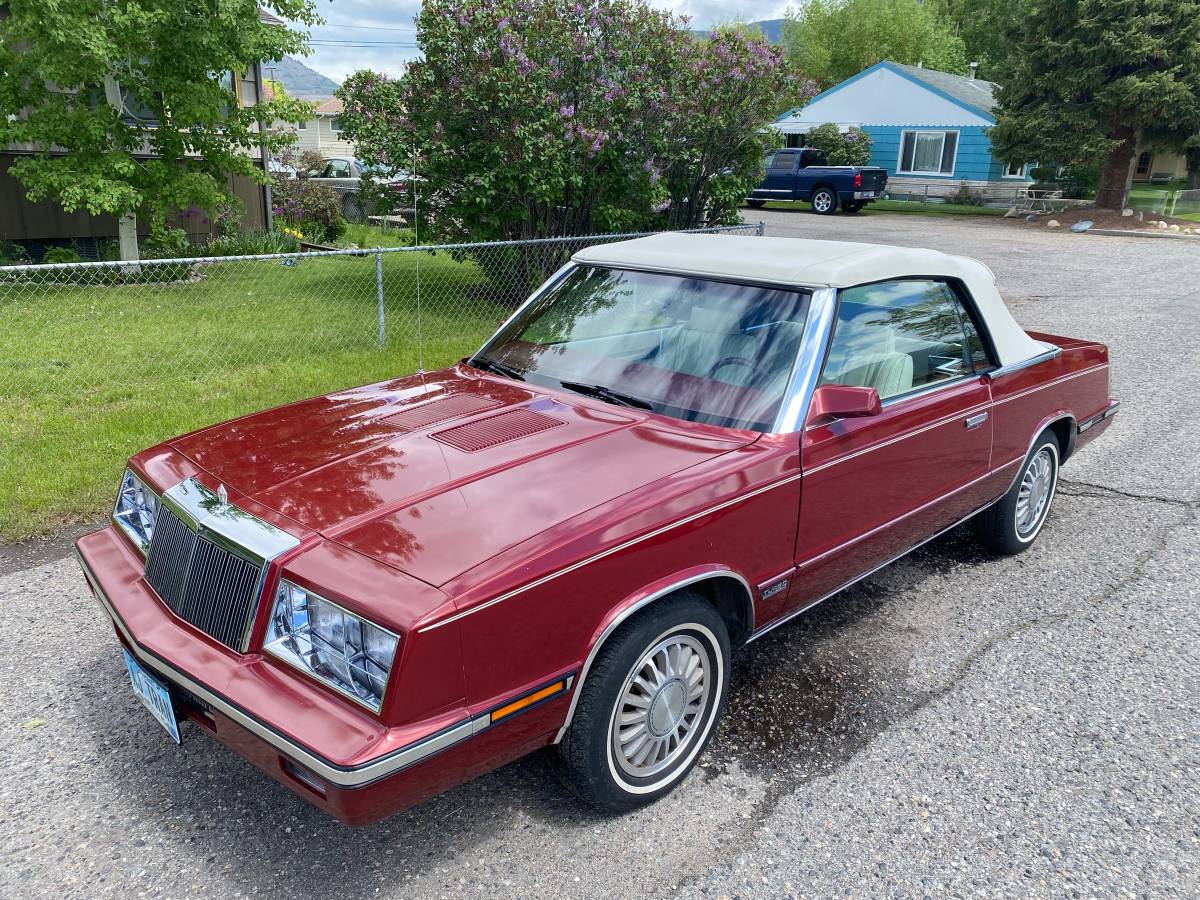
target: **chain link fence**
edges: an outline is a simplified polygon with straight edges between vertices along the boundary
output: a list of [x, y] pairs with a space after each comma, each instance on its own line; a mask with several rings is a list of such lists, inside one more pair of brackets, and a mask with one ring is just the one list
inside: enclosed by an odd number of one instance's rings
[[1200, 215], [1200, 190], [1192, 189], [1177, 191], [1173, 193], [1170, 199], [1169, 215], [1181, 217], [1194, 218]]
[[[47, 507], [64, 522], [83, 514], [111, 491], [111, 480], [127, 455], [171, 436], [266, 407], [353, 386], [445, 366], [473, 352], [531, 291], [583, 246], [638, 236], [616, 234], [531, 241], [144, 261], [137, 264], [103, 262], [0, 267], [0, 435], [0, 539], [22, 536]], [[98, 478], [94, 499], [88, 502], [73, 485]], [[708, 230], [761, 235], [761, 224]], [[61, 494], [64, 508], [55, 509], [54, 494]]]

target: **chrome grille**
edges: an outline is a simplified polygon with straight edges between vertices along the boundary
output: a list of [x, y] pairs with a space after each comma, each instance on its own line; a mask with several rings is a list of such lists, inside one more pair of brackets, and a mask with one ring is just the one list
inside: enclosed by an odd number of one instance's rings
[[160, 508], [149, 552], [145, 573], [146, 580], [175, 614], [228, 647], [239, 651], [243, 649], [243, 637], [255, 608], [262, 566], [247, 560], [192, 530], [165, 505]]

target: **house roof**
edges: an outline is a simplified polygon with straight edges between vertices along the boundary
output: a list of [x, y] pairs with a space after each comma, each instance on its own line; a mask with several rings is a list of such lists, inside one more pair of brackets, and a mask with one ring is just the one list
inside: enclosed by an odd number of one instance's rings
[[997, 104], [994, 94], [997, 84], [980, 79], [975, 79], [922, 67], [911, 66], [885, 61], [887, 66], [945, 94], [958, 101], [974, 108], [987, 115], [991, 115]]
[[1003, 366], [1044, 353], [1046, 348], [1028, 336], [1015, 321], [999, 295], [991, 270], [976, 260], [933, 250], [849, 242], [788, 238], [676, 233], [661, 233], [649, 237], [593, 246], [577, 251], [572, 259], [579, 264], [669, 272], [704, 278], [726, 278], [779, 285], [844, 288], [904, 277], [943, 277], [960, 279], [967, 285], [990, 332]]
[[316, 105], [315, 114], [319, 116], [335, 116], [341, 114], [344, 110], [344, 105], [342, 100], [338, 98], [328, 98], [323, 100], [319, 100]]
[[880, 70], [887, 71], [920, 87], [973, 114], [995, 121], [993, 112], [998, 103], [995, 97], [997, 84], [979, 79], [973, 79], [923, 67], [911, 66], [884, 60], [827, 89], [811, 99], [804, 107], [796, 107], [785, 112], [778, 117], [773, 127], [784, 131], [797, 130], [817, 124], [806, 120], [804, 114], [813, 105], [852, 84]]
[[285, 24], [283, 20], [277, 17], [268, 11], [260, 7], [258, 10], [258, 15], [260, 22], [270, 25], [279, 26], [284, 26]]

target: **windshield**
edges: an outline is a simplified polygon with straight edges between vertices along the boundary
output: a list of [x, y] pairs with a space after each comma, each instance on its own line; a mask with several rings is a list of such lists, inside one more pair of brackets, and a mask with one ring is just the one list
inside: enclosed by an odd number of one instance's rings
[[597, 267], [578, 267], [501, 330], [470, 362], [477, 366], [537, 384], [571, 390], [621, 405], [638, 407], [681, 419], [757, 431], [769, 431], [781, 404], [799, 348], [810, 297], [809, 292], [723, 282], [699, 278]]

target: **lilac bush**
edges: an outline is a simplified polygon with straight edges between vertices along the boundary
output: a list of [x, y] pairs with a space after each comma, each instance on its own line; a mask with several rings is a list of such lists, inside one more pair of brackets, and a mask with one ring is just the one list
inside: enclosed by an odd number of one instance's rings
[[738, 203], [760, 176], [762, 155], [775, 139], [767, 125], [784, 97], [802, 102], [816, 93], [812, 85], [791, 77], [781, 53], [759, 34], [728, 27], [699, 40], [686, 30], [686, 20], [634, 0], [426, 0], [416, 21], [422, 55], [399, 80], [365, 70], [352, 75], [341, 88], [343, 128], [366, 162], [415, 173], [420, 179], [422, 238], [487, 240], [692, 226], [736, 220]]

